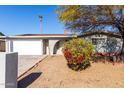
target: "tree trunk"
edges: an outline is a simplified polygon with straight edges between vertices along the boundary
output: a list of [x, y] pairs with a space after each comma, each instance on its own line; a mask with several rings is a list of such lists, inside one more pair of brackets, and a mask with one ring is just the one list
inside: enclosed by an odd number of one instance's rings
[[124, 19], [123, 19], [121, 24], [120, 25], [120, 31], [122, 38], [122, 46], [121, 55], [123, 58], [124, 54]]
[[124, 37], [122, 40], [122, 47], [121, 54], [124, 54]]
[[122, 47], [120, 55], [121, 56], [121, 60], [124, 61], [124, 36], [122, 36]]
[[120, 52], [120, 58], [119, 58], [122, 62], [124, 58], [124, 21], [123, 19], [122, 24], [118, 25], [117, 27], [121, 35], [122, 43], [122, 48]]

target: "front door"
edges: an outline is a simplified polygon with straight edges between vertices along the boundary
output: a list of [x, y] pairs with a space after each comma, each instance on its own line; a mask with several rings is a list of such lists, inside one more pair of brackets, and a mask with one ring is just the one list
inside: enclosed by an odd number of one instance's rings
[[49, 54], [49, 44], [48, 39], [44, 39], [43, 42], [43, 54]]

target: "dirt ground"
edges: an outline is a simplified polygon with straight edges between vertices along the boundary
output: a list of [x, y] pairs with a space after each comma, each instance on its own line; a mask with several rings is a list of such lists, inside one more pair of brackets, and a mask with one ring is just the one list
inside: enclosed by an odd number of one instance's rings
[[68, 68], [67, 64], [66, 63], [66, 59], [62, 56], [50, 56], [43, 61], [36, 67], [34, 68], [23, 76], [18, 80], [18, 87], [39, 88], [91, 88], [89, 87], [98, 88], [113, 88], [118, 87], [118, 88], [122, 87], [123, 89], [124, 85], [124, 63], [112, 65], [111, 63], [105, 63], [105, 64], [100, 62], [98, 63], [92, 63], [90, 67], [88, 69], [78, 72], [72, 70]]

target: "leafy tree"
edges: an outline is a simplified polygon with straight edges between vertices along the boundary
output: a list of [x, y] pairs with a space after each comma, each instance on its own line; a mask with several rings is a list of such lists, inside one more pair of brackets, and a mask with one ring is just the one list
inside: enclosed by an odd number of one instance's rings
[[0, 31], [0, 36], [4, 36], [5, 35], [1, 32]]
[[70, 31], [77, 32], [77, 34], [82, 34], [83, 32], [90, 31], [103, 30], [117, 32], [115, 31], [119, 32], [122, 38], [123, 42], [122, 47], [121, 54], [124, 53], [124, 6], [114, 6], [96, 5], [88, 6], [90, 5], [82, 6], [83, 5], [74, 6], [68, 5], [70, 6], [59, 6], [57, 10], [59, 20], [63, 22], [64, 23], [66, 28], [70, 30]]

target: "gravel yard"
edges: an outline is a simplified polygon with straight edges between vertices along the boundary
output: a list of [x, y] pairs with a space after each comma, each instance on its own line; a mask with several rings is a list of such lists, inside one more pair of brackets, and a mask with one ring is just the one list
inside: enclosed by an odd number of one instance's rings
[[49, 56], [44, 60], [36, 67], [31, 70], [20, 78], [18, 80], [18, 87], [39, 88], [76, 88], [74, 87], [80, 88], [91, 87], [95, 88], [97, 87], [104, 88], [119, 87], [124, 87], [124, 66], [122, 63], [113, 65], [110, 63], [105, 63], [105, 64], [100, 62], [98, 63], [92, 63], [90, 67], [88, 69], [78, 72], [76, 72], [68, 68], [66, 64], [66, 59], [63, 57], [65, 56]]

